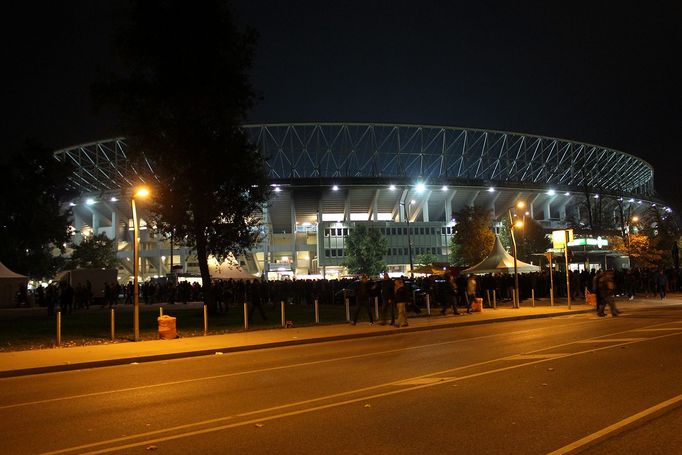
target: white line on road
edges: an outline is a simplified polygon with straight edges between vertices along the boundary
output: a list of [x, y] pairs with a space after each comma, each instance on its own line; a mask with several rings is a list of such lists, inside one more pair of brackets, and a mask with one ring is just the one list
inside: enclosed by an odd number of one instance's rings
[[569, 453], [617, 431], [639, 420], [643, 419], [674, 405], [682, 401], [682, 394], [653, 406], [613, 424], [583, 438], [561, 448], [549, 453], [548, 455], [561, 455]]
[[640, 337], [638, 338], [617, 338], [605, 339], [607, 338], [592, 339], [576, 341], [575, 344], [583, 344], [604, 343], [612, 343], [610, 342], [616, 343], [634, 341], [640, 341], [648, 339]]
[[[98, 454], [116, 451], [214, 432], [257, 423], [348, 405], [353, 403], [391, 396], [397, 394], [479, 377], [508, 371], [557, 359], [551, 356], [521, 364], [507, 366], [457, 377], [443, 377], [442, 375], [469, 368], [475, 365], [463, 366], [406, 379], [400, 380], [312, 399], [277, 406], [185, 425], [181, 427], [205, 425], [229, 420], [240, 417], [247, 417], [313, 403], [390, 386], [401, 385], [410, 380], [414, 381], [415, 385], [390, 391], [377, 393], [359, 398], [351, 398], [333, 403], [323, 404], [308, 408], [264, 416], [260, 418], [237, 422], [150, 439], [113, 447], [109, 447], [90, 452], [83, 452], [83, 450], [108, 445], [127, 440], [131, 441], [162, 432], [161, 430], [92, 443], [44, 453], [42, 455], [53, 455], [71, 452]], [[563, 358], [572, 357], [593, 352], [610, 349], [639, 342], [662, 339], [679, 335], [679, 333], [670, 333], [643, 339], [639, 341], [631, 341], [578, 352], [565, 354]], [[419, 379], [438, 375], [437, 381], [417, 381]], [[506, 357], [483, 362], [478, 365], [489, 364], [510, 358]], [[169, 428], [165, 431], [174, 431], [175, 428]]]
[[[340, 361], [344, 361], [396, 353], [451, 344], [462, 343], [497, 337], [505, 337], [522, 334], [545, 329], [538, 328], [498, 334], [485, 335], [477, 337], [439, 342], [367, 353], [292, 364], [215, 375], [147, 385], [74, 395], [18, 403], [0, 406], [0, 410], [77, 399], [156, 388], [239, 376], [250, 374], [256, 374], [292, 368], [306, 367]], [[589, 324], [589, 322], [582, 322], [561, 325], [557, 327], [574, 327], [580, 325]]]

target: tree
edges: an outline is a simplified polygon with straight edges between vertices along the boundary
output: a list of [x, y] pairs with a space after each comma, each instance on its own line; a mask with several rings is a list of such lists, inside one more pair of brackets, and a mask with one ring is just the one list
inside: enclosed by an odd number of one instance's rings
[[132, 26], [121, 35], [121, 48], [130, 73], [116, 77], [109, 83], [95, 89], [100, 101], [113, 104], [119, 111], [122, 130], [128, 140], [130, 157], [138, 170], [153, 168], [154, 198], [150, 203], [158, 229], [195, 248], [204, 285], [204, 297], [210, 311], [216, 310], [211, 294], [208, 256], [213, 254], [220, 262], [231, 254], [236, 257], [248, 251], [260, 238], [261, 211], [269, 193], [263, 158], [239, 128], [258, 98], [247, 77], [255, 46], [255, 34], [252, 29], [238, 30], [227, 2], [211, 0], [190, 6], [181, 0], [135, 2]]
[[98, 235], [84, 238], [79, 245], [72, 245], [73, 251], [69, 263], [69, 267], [74, 268], [97, 268], [112, 269], [117, 267], [117, 258], [113, 240], [108, 238], [104, 232]]
[[491, 229], [491, 211], [479, 206], [465, 207], [454, 214], [456, 221], [455, 232], [452, 237], [451, 252], [450, 260], [452, 264], [460, 266], [472, 265], [477, 263], [484, 259], [491, 251], [494, 245], [495, 239], [495, 235]]
[[428, 265], [432, 264], [437, 261], [437, 257], [433, 254], [429, 253], [423, 253], [425, 254], [418, 255], [416, 258], [416, 265]]
[[51, 150], [39, 144], [27, 143], [24, 149], [11, 155], [6, 162], [0, 165], [0, 194], [4, 195], [0, 200], [0, 260], [13, 271], [39, 279], [53, 276], [62, 264], [59, 254], [65, 242], [69, 240], [68, 230], [71, 214], [70, 209], [63, 209], [74, 193], [67, 188], [68, 177], [72, 171], [66, 164], [55, 160]]
[[350, 231], [349, 235], [346, 239], [345, 252], [346, 259], [342, 265], [348, 269], [350, 273], [358, 274], [377, 275], [386, 269], [386, 265], [383, 258], [388, 248], [388, 242], [378, 229], [372, 228], [368, 228], [365, 224], [360, 224]]

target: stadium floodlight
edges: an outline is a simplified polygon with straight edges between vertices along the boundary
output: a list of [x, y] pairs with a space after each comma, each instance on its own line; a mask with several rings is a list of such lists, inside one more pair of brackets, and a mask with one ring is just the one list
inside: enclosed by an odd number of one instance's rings
[[448, 190], [448, 186], [447, 185], [443, 185], [441, 189], [443, 190], [441, 191], [446, 191]]
[[392, 183], [389, 187], [390, 192], [391, 191], [395, 191], [396, 190], [396, 186], [393, 184]]
[[570, 196], [570, 192], [567, 192], [563, 195], [567, 196]]
[[418, 183], [415, 188], [418, 193], [422, 193], [425, 191], [426, 187], [424, 183]]
[[333, 185], [332, 188], [333, 191], [338, 191], [339, 189], [340, 188], [336, 185]]
[[95, 204], [95, 200], [92, 198], [88, 198], [86, 201], [87, 206], [88, 205], [92, 205]]
[[547, 191], [547, 195], [551, 196], [555, 196], [556, 195], [556, 191], [554, 189], [550, 189]]
[[73, 202], [69, 202], [69, 206], [71, 207], [75, 207], [77, 205]]
[[494, 192], [495, 192], [495, 188], [494, 187], [490, 187], [486, 190], [491, 193]]
[[111, 197], [110, 200], [112, 202], [117, 202], [118, 200], [118, 198], [116, 197]]

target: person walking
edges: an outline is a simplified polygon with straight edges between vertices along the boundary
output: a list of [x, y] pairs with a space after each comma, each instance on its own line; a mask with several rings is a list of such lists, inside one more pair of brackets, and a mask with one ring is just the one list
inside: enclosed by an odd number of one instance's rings
[[458, 292], [459, 294], [458, 286], [455, 277], [451, 274], [447, 274], [447, 280], [444, 284], [444, 295], [442, 296], [443, 302], [443, 306], [441, 312], [442, 316], [446, 314], [448, 307], [452, 307], [453, 315], [459, 315], [459, 312], [457, 308]]
[[663, 270], [659, 270], [656, 276], [656, 286], [661, 300], [666, 299], [666, 291], [668, 284], [668, 279], [666, 275]]
[[604, 309], [608, 305], [612, 317], [616, 317], [621, 313], [616, 307], [614, 297], [615, 283], [614, 270], [608, 270], [600, 275], [598, 281], [598, 293], [601, 294], [601, 309], [597, 312], [598, 316], [602, 317], [606, 316]]
[[394, 325], [395, 323], [394, 291], [394, 284], [386, 271], [381, 282], [381, 296], [382, 300], [381, 317], [380, 325], [386, 325], [387, 313], [390, 313], [390, 325]]
[[406, 313], [406, 308], [411, 300], [411, 294], [408, 289], [404, 286], [404, 282], [402, 278], [395, 279], [394, 292], [394, 296], [396, 304], [397, 314], [397, 318], [396, 325], [399, 327], [404, 327], [408, 326], [407, 318]]
[[353, 318], [351, 324], [356, 325], [361, 308], [365, 307], [369, 318], [369, 324], [373, 325], [374, 322], [370, 303], [371, 285], [366, 274], [362, 274], [360, 282], [357, 285], [355, 290], [356, 306]]
[[476, 297], [477, 285], [476, 278], [474, 274], [470, 274], [466, 283], [467, 309], [466, 311], [469, 315], [472, 311], [472, 305]]

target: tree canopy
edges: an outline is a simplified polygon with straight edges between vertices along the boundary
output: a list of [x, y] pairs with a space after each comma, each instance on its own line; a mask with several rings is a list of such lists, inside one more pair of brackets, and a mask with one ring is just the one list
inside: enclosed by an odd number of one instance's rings
[[104, 232], [100, 234], [84, 238], [79, 245], [72, 245], [73, 251], [68, 266], [71, 268], [98, 268], [113, 269], [117, 268], [117, 259], [116, 252], [113, 240], [108, 238]]
[[453, 215], [456, 221], [454, 236], [452, 235], [450, 260], [453, 265], [462, 266], [474, 265], [484, 259], [492, 250], [495, 240], [495, 235], [491, 228], [492, 216], [490, 210], [479, 206], [465, 207]]
[[69, 166], [54, 159], [52, 151], [40, 144], [28, 143], [22, 150], [11, 155], [6, 162], [0, 165], [0, 194], [4, 195], [0, 200], [0, 261], [14, 271], [37, 279], [50, 277], [62, 266], [62, 261], [57, 253], [69, 239], [68, 228], [72, 212], [65, 205], [73, 194], [67, 188], [67, 179], [71, 172]]
[[210, 310], [215, 309], [208, 284], [210, 280], [207, 258], [211, 254], [221, 261], [231, 254], [238, 256], [253, 246], [259, 239], [261, 209], [269, 193], [263, 158], [239, 127], [258, 98], [248, 78], [255, 45], [255, 32], [251, 29], [240, 30], [235, 23], [228, 2], [213, 0], [191, 5], [181, 0], [151, 0], [135, 2], [132, 25], [120, 37], [121, 51], [131, 73], [114, 77], [111, 82], [96, 88], [99, 101], [113, 104], [119, 110], [122, 131], [129, 143], [129, 154], [139, 171], [152, 167], [155, 175], [146, 177], [152, 186], [153, 199], [149, 203], [154, 213], [157, 229], [175, 235], [177, 240], [195, 248], [205, 288], [204, 295]]
[[388, 242], [378, 229], [374, 228], [368, 228], [365, 224], [360, 224], [353, 228], [346, 239], [345, 250], [345, 255], [346, 259], [342, 265], [348, 269], [350, 273], [358, 274], [362, 273], [370, 275], [376, 275], [386, 270], [386, 265], [383, 259], [388, 247]]

